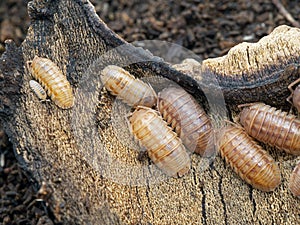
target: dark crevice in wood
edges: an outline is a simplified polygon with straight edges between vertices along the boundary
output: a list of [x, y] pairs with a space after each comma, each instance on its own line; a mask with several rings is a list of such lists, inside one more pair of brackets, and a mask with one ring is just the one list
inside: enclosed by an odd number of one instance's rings
[[215, 170], [219, 177], [218, 188], [218, 192], [220, 195], [223, 211], [224, 221], [225, 225], [228, 225], [227, 211], [226, 207], [226, 203], [224, 199], [222, 187], [222, 177], [220, 173], [218, 172], [220, 171]]
[[253, 207], [253, 217], [256, 213], [256, 202], [254, 197], [253, 196], [253, 189], [250, 185], [249, 188], [249, 197], [252, 203]]
[[201, 185], [200, 189], [202, 196], [202, 202], [201, 200], [202, 204], [202, 221], [204, 225], [208, 224], [207, 223], [206, 208], [206, 197], [204, 189], [205, 188]]

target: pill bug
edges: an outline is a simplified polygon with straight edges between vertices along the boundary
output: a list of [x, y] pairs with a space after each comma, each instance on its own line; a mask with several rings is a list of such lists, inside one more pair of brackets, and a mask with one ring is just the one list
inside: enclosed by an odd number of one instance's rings
[[157, 100], [157, 96], [155, 92], [151, 86], [136, 78], [127, 71], [120, 67], [113, 65], [109, 65], [104, 68], [101, 73], [101, 80], [104, 86], [109, 90], [111, 94], [116, 96], [122, 100], [126, 103], [131, 106], [135, 106], [140, 105], [150, 107], [156, 105]]
[[300, 198], [300, 160], [294, 169], [290, 177], [289, 184], [289, 188], [293, 194], [294, 195], [299, 198]]
[[244, 107], [240, 114], [240, 122], [243, 126], [249, 135], [262, 142], [276, 147], [285, 151], [288, 153], [296, 155], [300, 155], [300, 120], [293, 115], [288, 115], [287, 113], [270, 106], [263, 103], [253, 103], [249, 104], [241, 105], [238, 107]]
[[178, 135], [182, 140], [183, 144], [191, 151], [193, 151], [203, 156], [212, 156], [215, 152], [213, 137], [213, 132], [212, 125], [210, 119], [202, 107], [198, 104], [194, 98], [183, 89], [179, 87], [169, 87], [164, 89], [158, 93], [158, 109], [163, 117], [171, 127], [175, 130]]
[[272, 157], [260, 146], [240, 127], [236, 125], [229, 125], [224, 127], [219, 131], [217, 144], [222, 157], [234, 170], [240, 177], [255, 188], [264, 191], [272, 191], [280, 184], [281, 180], [280, 172], [279, 168]]
[[158, 112], [150, 108], [138, 106], [132, 114], [129, 119], [131, 132], [133, 133], [135, 137], [147, 150], [149, 156], [154, 163], [165, 173], [170, 176], [175, 177], [181, 177], [189, 171], [191, 163], [189, 155], [186, 150], [180, 139], [178, 138], [176, 133], [172, 131], [172, 130], [161, 117]]
[[45, 89], [53, 102], [59, 107], [65, 109], [71, 108], [74, 104], [74, 98], [70, 84], [57, 65], [50, 60], [46, 58], [42, 58], [37, 56], [36, 55], [32, 61], [27, 61], [27, 66], [33, 77], [38, 80]]
[[40, 100], [45, 101], [47, 97], [47, 95], [45, 91], [41, 85], [36, 81], [34, 80], [30, 80], [29, 83], [30, 88], [33, 90], [36, 95]]
[[287, 99], [287, 101], [294, 105], [294, 107], [298, 110], [296, 111], [300, 112], [300, 84], [294, 89], [293, 88], [296, 84], [300, 83], [300, 79], [300, 78], [298, 79], [289, 85], [288, 88], [291, 92], [291, 94]]

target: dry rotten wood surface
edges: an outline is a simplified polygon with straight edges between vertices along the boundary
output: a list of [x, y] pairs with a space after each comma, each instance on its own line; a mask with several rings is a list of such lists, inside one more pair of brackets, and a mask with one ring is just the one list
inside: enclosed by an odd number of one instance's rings
[[[145, 76], [165, 76], [176, 81], [200, 99], [202, 94], [197, 82], [203, 78], [198, 76], [194, 79], [170, 68], [161, 61], [144, 50], [130, 47], [104, 55], [91, 70], [86, 69], [101, 55], [125, 42], [108, 29], [97, 17], [88, 1], [34, 1], [30, 3], [29, 12], [32, 22], [25, 40], [20, 49], [8, 42], [6, 51], [1, 59], [0, 87], [1, 115], [5, 128], [20, 162], [26, 170], [30, 171], [39, 188], [44, 181], [51, 191], [50, 197], [44, 198], [56, 218], [56, 222], [75, 224], [188, 224], [197, 222], [201, 224], [271, 224], [296, 224], [299, 220], [299, 200], [293, 197], [287, 188], [290, 172], [296, 164], [296, 158], [270, 148], [272, 155], [279, 163], [283, 182], [274, 192], [265, 193], [252, 188], [239, 179], [217, 155], [212, 165], [208, 167], [205, 161], [197, 155], [192, 155], [192, 168], [189, 174], [180, 179], [168, 178], [163, 175], [146, 161], [137, 161], [137, 152], [126, 146], [113, 125], [114, 98], [102, 89], [96, 71], [107, 63], [120, 63], [145, 61], [128, 67], [135, 75], [142, 71]], [[52, 102], [41, 103], [30, 90], [28, 83], [31, 77], [24, 63], [33, 58], [36, 54], [50, 58], [62, 69], [73, 86], [76, 99], [74, 108], [70, 110], [60, 110]], [[263, 71], [264, 77], [277, 78], [274, 74], [279, 70], [279, 79], [269, 79], [273, 82], [277, 81], [280, 88], [272, 93], [276, 96], [276, 91], [283, 92], [278, 105], [282, 105], [288, 92], [282, 88], [295, 77], [300, 57], [290, 50], [300, 48], [295, 42], [289, 46], [283, 46], [277, 51], [270, 51], [281, 59], [283, 52], [288, 56], [279, 69], [272, 64], [270, 71], [259, 68], [259, 72]], [[217, 73], [223, 68], [235, 68], [231, 65], [219, 63], [223, 59], [211, 59], [217, 61], [210, 72], [217, 75], [222, 88], [226, 88], [232, 74]], [[266, 89], [270, 84], [264, 80], [247, 87], [252, 88], [261, 85], [262, 94], [271, 91]], [[248, 85], [247, 79], [242, 79], [238, 76], [232, 76], [232, 81], [243, 87]], [[297, 37], [299, 31], [285, 26], [277, 29], [284, 33], [290, 32]], [[292, 73], [285, 77], [288, 65], [292, 67]], [[225, 94], [225, 100], [232, 103], [230, 96]], [[242, 57], [232, 59], [242, 64]], [[208, 70], [209, 66], [203, 62], [204, 70]], [[243, 88], [237, 93], [243, 96]], [[274, 100], [275, 96], [267, 96]], [[255, 100], [248, 96], [249, 101]], [[246, 68], [240, 67], [238, 71]]]

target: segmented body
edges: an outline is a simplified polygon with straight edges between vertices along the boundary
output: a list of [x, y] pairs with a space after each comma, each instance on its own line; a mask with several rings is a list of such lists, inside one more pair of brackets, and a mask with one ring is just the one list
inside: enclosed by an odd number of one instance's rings
[[74, 98], [70, 84], [66, 78], [55, 63], [48, 59], [35, 56], [33, 60], [27, 62], [28, 69], [29, 69], [33, 77], [40, 82], [47, 92], [52, 101], [59, 107], [65, 109], [71, 108], [74, 104]]
[[291, 191], [296, 197], [300, 198], [300, 160], [294, 169], [291, 175], [289, 182], [289, 187]]
[[[300, 111], [300, 83], [299, 85], [300, 81], [300, 78], [298, 79], [289, 85], [288, 88], [291, 92], [291, 94], [288, 98], [287, 100], [294, 105], [296, 109], [297, 109], [299, 113]], [[293, 90], [293, 86], [295, 85], [298, 84], [295, 89], [296, 90]]]
[[287, 113], [270, 106], [266, 105], [262, 103], [254, 103], [246, 105], [240, 114], [240, 122], [243, 126], [249, 135], [260, 141], [276, 147], [285, 151], [288, 153], [296, 155], [300, 155], [300, 120], [293, 115], [288, 115]]
[[109, 65], [102, 70], [101, 76], [101, 80], [104, 86], [109, 90], [111, 94], [116, 96], [122, 100], [126, 103], [131, 106], [135, 106], [140, 105], [150, 107], [156, 105], [157, 100], [157, 96], [155, 92], [152, 87], [140, 80], [131, 75], [131, 74], [122, 68], [114, 65]]
[[183, 143], [189, 150], [205, 156], [212, 156], [215, 152], [212, 125], [210, 119], [202, 107], [198, 104], [194, 98], [183, 89], [179, 87], [170, 87], [162, 90], [158, 95], [158, 109], [163, 117], [167, 122], [173, 128], [181, 139]]
[[36, 95], [40, 100], [45, 101], [47, 97], [46, 91], [43, 88], [38, 82], [34, 80], [30, 80], [29, 83], [30, 88], [33, 90]]
[[158, 112], [152, 109], [140, 106], [138, 106], [129, 119], [131, 126], [131, 130], [134, 135], [147, 150], [149, 156], [154, 163], [165, 173], [170, 176], [177, 177], [181, 177], [189, 171], [191, 162], [190, 163], [190, 158], [184, 146], [181, 141], [168, 125], [166, 123], [158, 113]]
[[279, 168], [272, 157], [265, 151], [240, 127], [230, 125], [221, 129], [218, 139], [218, 147], [221, 155], [225, 160], [243, 180], [252, 185], [253, 187], [263, 191], [272, 191], [280, 184], [281, 180], [280, 172]]

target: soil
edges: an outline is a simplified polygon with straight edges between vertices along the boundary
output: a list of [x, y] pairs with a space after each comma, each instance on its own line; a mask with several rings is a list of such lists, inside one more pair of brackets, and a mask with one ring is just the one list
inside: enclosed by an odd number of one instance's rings
[[[255, 42], [272, 31], [277, 26], [283, 24], [292, 25], [278, 10], [276, 6], [269, 0], [248, 1], [244, 0], [235, 1], [203, 0], [186, 1], [172, 0], [148, 1], [104, 0], [92, 0], [98, 14], [112, 30], [129, 42], [140, 40], [163, 40], [178, 44], [193, 51], [203, 59], [221, 56], [227, 53], [230, 48], [243, 41]], [[48, 208], [39, 196], [39, 191], [30, 177], [18, 164], [13, 152], [12, 146], [9, 142], [0, 123], [0, 224], [57, 224]], [[27, 6], [28, 0], [1, 0], [0, 5], [0, 55], [5, 51], [4, 40], [13, 39], [19, 46], [25, 38], [30, 21], [27, 12]], [[295, 20], [300, 21], [300, 4], [296, 1], [281, 0], [282, 4]]]

